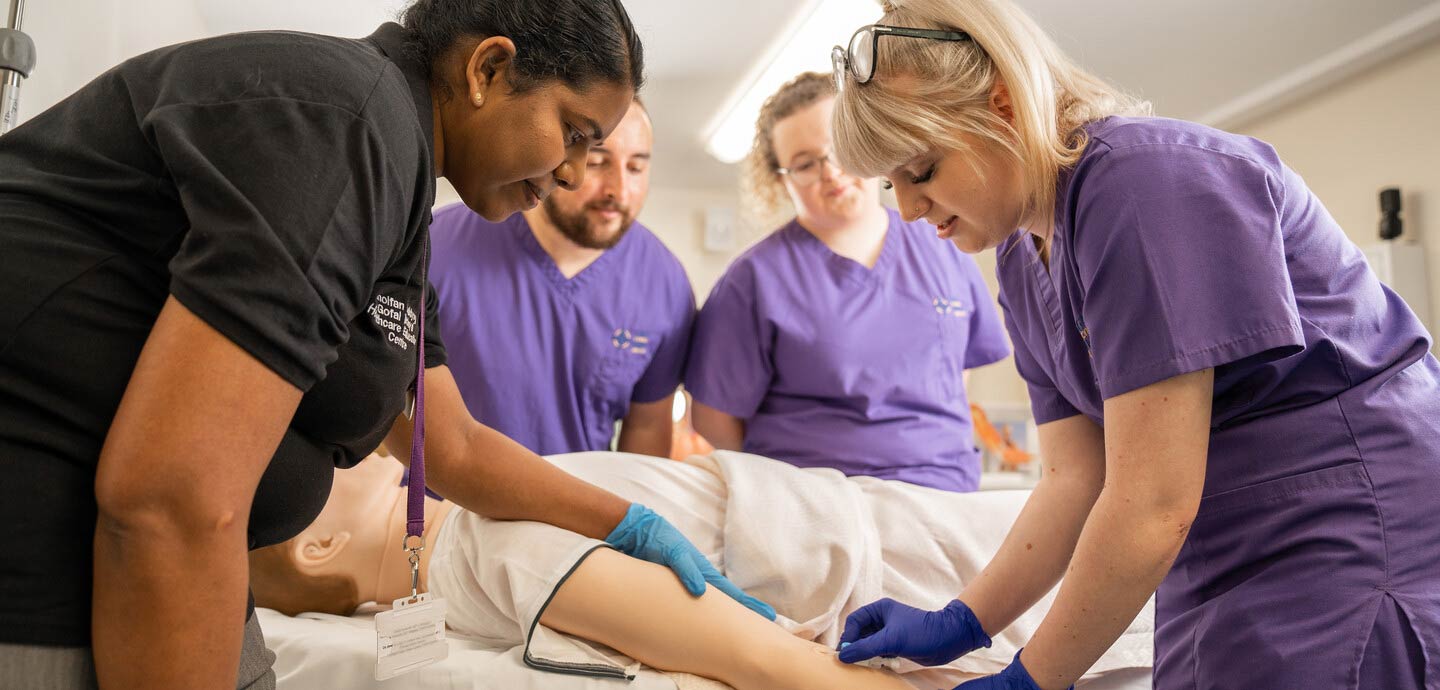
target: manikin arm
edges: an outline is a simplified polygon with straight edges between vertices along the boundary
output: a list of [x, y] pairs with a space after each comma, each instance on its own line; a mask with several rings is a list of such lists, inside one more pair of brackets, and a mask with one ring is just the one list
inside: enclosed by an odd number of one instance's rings
[[691, 597], [665, 568], [601, 548], [590, 555], [559, 589], [541, 617], [542, 623], [556, 630], [604, 644], [654, 668], [688, 673], [720, 681], [738, 690], [860, 690], [911, 690], [911, 686], [892, 673], [840, 663], [831, 649], [791, 635], [712, 588], [699, 598]]
[[1055, 603], [1023, 652], [1021, 660], [1041, 689], [1064, 688], [1074, 682], [1117, 639], [1164, 578], [1186, 539], [1203, 493], [1213, 394], [1213, 369], [1180, 375], [1112, 398], [1105, 401], [1106, 484], [1086, 523]]

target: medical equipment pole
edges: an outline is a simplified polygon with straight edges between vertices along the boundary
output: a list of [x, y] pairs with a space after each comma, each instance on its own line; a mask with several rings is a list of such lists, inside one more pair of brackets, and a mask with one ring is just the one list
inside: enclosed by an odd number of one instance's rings
[[35, 65], [36, 52], [33, 41], [20, 30], [23, 17], [24, 0], [11, 0], [6, 28], [0, 29], [0, 136], [18, 124], [19, 97], [22, 80], [28, 78]]

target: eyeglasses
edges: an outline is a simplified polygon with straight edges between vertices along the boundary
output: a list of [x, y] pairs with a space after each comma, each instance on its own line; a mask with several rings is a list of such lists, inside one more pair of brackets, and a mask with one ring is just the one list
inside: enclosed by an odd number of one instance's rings
[[788, 176], [797, 187], [808, 187], [818, 182], [821, 176], [823, 167], [829, 165], [840, 171], [839, 165], [833, 160], [833, 151], [827, 151], [816, 157], [812, 157], [803, 155], [796, 158], [788, 168], [784, 167], [776, 168], [776, 172], [782, 175]]
[[846, 71], [850, 72], [857, 84], [866, 84], [874, 77], [878, 39], [884, 35], [947, 41], [973, 41], [969, 34], [959, 31], [935, 30], [883, 25], [866, 25], [853, 34], [847, 49], [837, 45], [833, 47], [831, 55], [836, 91], [843, 91]]

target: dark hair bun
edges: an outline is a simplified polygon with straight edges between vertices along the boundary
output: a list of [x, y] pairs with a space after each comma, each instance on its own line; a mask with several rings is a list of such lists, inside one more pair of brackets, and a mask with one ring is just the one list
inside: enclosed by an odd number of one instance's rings
[[547, 81], [558, 81], [580, 90], [597, 81], [628, 85], [638, 92], [643, 82], [643, 46], [626, 11], [619, 0], [417, 0], [405, 10], [400, 21], [409, 35], [409, 47], [422, 61], [431, 66], [464, 39], [504, 36], [514, 41], [517, 49], [510, 86], [522, 92]]

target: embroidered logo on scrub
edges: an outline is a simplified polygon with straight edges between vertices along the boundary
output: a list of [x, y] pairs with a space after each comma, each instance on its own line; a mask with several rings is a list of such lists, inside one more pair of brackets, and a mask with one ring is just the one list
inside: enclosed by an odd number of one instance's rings
[[967, 317], [970, 313], [961, 300], [949, 300], [939, 297], [932, 299], [932, 305], [938, 314], [959, 317]]
[[406, 350], [417, 342], [418, 315], [401, 301], [388, 295], [377, 295], [366, 310], [373, 322], [383, 333], [387, 343], [402, 350]]
[[650, 337], [622, 328], [617, 328], [612, 335], [611, 342], [614, 347], [630, 354], [642, 355], [648, 352]]
[[1082, 318], [1077, 317], [1076, 324], [1076, 328], [1087, 350], [1089, 357], [1093, 360], [1094, 356], [1089, 331]]

